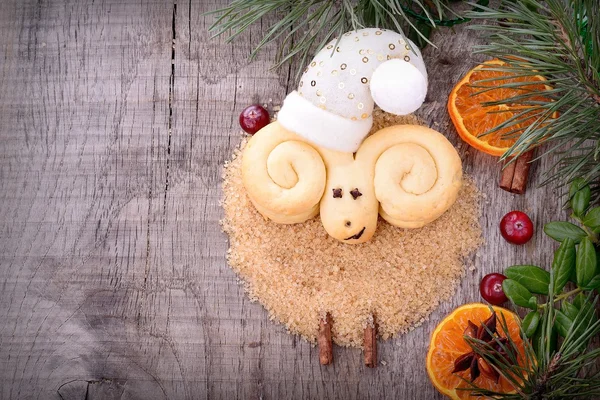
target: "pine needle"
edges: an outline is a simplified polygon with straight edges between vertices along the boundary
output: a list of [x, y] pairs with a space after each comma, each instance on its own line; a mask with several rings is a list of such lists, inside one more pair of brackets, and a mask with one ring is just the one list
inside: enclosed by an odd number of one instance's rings
[[[558, 159], [553, 168], [547, 171], [542, 185], [553, 183], [563, 187], [580, 175], [589, 182], [597, 182], [600, 177], [600, 3], [596, 0], [503, 0], [497, 9], [474, 5], [479, 12], [471, 12], [466, 15], [474, 19], [486, 19], [488, 23], [470, 27], [486, 35], [488, 44], [475, 47], [475, 53], [482, 53], [512, 64], [498, 67], [499, 71], [523, 76], [540, 75], [545, 77], [552, 89], [543, 93], [525, 92], [519, 96], [492, 103], [505, 104], [529, 105], [538, 113], [535, 121], [519, 138], [502, 158], [510, 159], [543, 144], [547, 147], [540, 157], [551, 156]], [[532, 114], [525, 114], [506, 122], [502, 128], [523, 124]], [[533, 102], [532, 97], [542, 95], [551, 100], [547, 102]], [[498, 88], [515, 88], [515, 83], [499, 83]], [[558, 112], [558, 117], [552, 118], [554, 112]], [[500, 127], [487, 133], [496, 132]], [[497, 24], [488, 24], [493, 20]]]
[[[441, 26], [451, 26], [468, 21], [454, 12], [449, 5], [452, 0], [233, 0], [228, 6], [205, 14], [217, 16], [209, 31], [214, 36], [227, 35], [227, 42], [231, 42], [253, 25], [272, 15], [277, 15], [277, 21], [265, 30], [264, 36], [250, 55], [251, 61], [267, 45], [277, 41], [278, 53], [273, 68], [277, 68], [293, 60], [300, 60], [302, 65], [318, 50], [334, 38], [340, 38], [345, 32], [366, 27], [375, 27], [395, 30], [422, 44], [432, 44], [428, 38], [431, 29]], [[478, 0], [482, 4], [487, 4], [489, 0]], [[452, 15], [454, 19], [445, 19], [447, 15]]]
[[[511, 336], [507, 335], [508, 343], [502, 347], [508, 358], [498, 357], [492, 345], [469, 337], [465, 338], [475, 352], [512, 384], [516, 392], [512, 394], [501, 393], [481, 388], [472, 383], [466, 390], [473, 396], [486, 396], [491, 398], [504, 400], [513, 399], [558, 399], [569, 398], [585, 400], [600, 396], [600, 373], [597, 369], [597, 363], [600, 356], [600, 349], [590, 349], [590, 342], [600, 334], [600, 322], [595, 311], [600, 297], [590, 292], [577, 313], [565, 338], [557, 349], [553, 349], [553, 342], [555, 319], [554, 274], [551, 269], [549, 293], [540, 321], [540, 339], [541, 347], [537, 349], [537, 355], [528, 339], [523, 340], [524, 356], [519, 365], [515, 356], [518, 347]], [[500, 323], [504, 332], [508, 332], [508, 327], [503, 314], [501, 314]], [[525, 332], [521, 328], [521, 337], [526, 338]]]

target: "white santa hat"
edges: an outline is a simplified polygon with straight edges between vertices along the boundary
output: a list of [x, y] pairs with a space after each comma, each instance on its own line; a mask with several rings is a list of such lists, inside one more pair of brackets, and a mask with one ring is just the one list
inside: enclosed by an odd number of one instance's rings
[[372, 113], [375, 102], [384, 111], [399, 115], [411, 114], [423, 104], [427, 90], [427, 73], [420, 51], [413, 43], [396, 32], [373, 27], [345, 33], [337, 44], [337, 38], [328, 43], [315, 57], [303, 73], [298, 89], [287, 96], [277, 118], [283, 126], [316, 144], [334, 150], [348, 152], [356, 151], [372, 127]]

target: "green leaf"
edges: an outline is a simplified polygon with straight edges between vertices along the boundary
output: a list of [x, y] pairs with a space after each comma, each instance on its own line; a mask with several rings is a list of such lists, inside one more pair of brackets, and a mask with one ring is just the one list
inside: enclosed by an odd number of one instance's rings
[[569, 281], [575, 284], [576, 284], [577, 281], [576, 276], [576, 269], [577, 268], [573, 267], [569, 276]]
[[584, 216], [586, 211], [589, 206], [591, 195], [591, 190], [589, 185], [587, 185], [585, 179], [577, 178], [571, 185], [570, 194], [570, 198], [571, 206], [576, 216], [580, 217], [580, 218]]
[[[563, 312], [556, 310], [556, 321], [555, 325], [560, 335], [566, 338], [566, 335], [571, 327], [572, 325], [574, 329], [572, 336], [578, 337], [584, 334], [586, 328], [589, 324], [594, 323], [595, 317], [594, 313], [592, 311], [593, 304], [586, 300], [583, 304], [581, 310], [577, 310], [574, 305], [571, 305], [567, 302], [563, 302], [561, 308]], [[587, 343], [583, 343], [583, 347], [587, 347]], [[568, 304], [565, 309], [565, 303]], [[565, 311], [566, 308], [570, 311]]]
[[585, 216], [582, 221], [584, 225], [595, 230], [600, 228], [600, 207], [595, 207], [590, 210]]
[[583, 289], [587, 290], [591, 290], [600, 289], [600, 274], [595, 276], [590, 280], [590, 281]]
[[[541, 350], [545, 348], [542, 338], [542, 331], [544, 327], [543, 322], [538, 324], [538, 326], [532, 338], [532, 344], [535, 352], [539, 359], [543, 352]], [[553, 354], [557, 347], [557, 341], [558, 337], [555, 325], [551, 331], [551, 336], [545, 339], [550, 341], [550, 354]]]
[[542, 328], [543, 330], [542, 324], [537, 323], [539, 324], [532, 338], [531, 337], [532, 343], [532, 345], [535, 353], [538, 357], [539, 358], [542, 353], [541, 350], [544, 348], [542, 339], [541, 334], [542, 336]]
[[509, 267], [505, 270], [505, 274], [507, 277], [516, 281], [533, 293], [548, 295], [548, 288], [550, 281], [550, 273], [536, 266], [530, 265], [517, 265]]
[[574, 299], [572, 304], [580, 310], [586, 301], [586, 297], [583, 293], [579, 293]]
[[555, 318], [555, 326], [559, 335], [563, 337], [566, 337], [573, 323], [573, 321], [562, 312], [560, 310], [556, 310], [555, 313], [556, 317]]
[[571, 274], [575, 269], [575, 261], [576, 255], [575, 244], [573, 240], [567, 237], [561, 244], [555, 253], [552, 268], [554, 272], [554, 294], [560, 293], [570, 278]]
[[593, 323], [597, 320], [596, 313], [593, 308], [594, 304], [587, 299], [584, 294], [584, 301], [580, 310], [583, 314], [589, 315], [589, 316], [586, 320], [587, 323]]
[[530, 311], [525, 317], [522, 322], [522, 328], [525, 333], [525, 335], [529, 338], [533, 337], [537, 329], [540, 319], [540, 314], [536, 311]]
[[537, 311], [537, 300], [528, 289], [516, 281], [511, 279], [507, 279], [502, 282], [502, 287], [505, 294], [513, 304], [523, 307], [530, 308]]
[[569, 198], [573, 198], [575, 194], [586, 186], [590, 187], [589, 186], [584, 178], [580, 177], [574, 179], [571, 184], [569, 190]]
[[572, 239], [575, 243], [579, 243], [584, 237], [588, 237], [585, 231], [579, 227], [569, 222], [549, 222], [544, 227], [544, 232], [549, 236], [557, 241], [562, 242], [567, 238]]
[[569, 319], [574, 320], [579, 312], [579, 309], [574, 305], [565, 300], [563, 300], [561, 305], [561, 309], [562, 311]]
[[576, 267], [577, 285], [580, 287], [585, 287], [593, 279], [596, 274], [596, 268], [597, 264], [596, 253], [593, 243], [588, 237], [585, 237], [578, 246], [576, 260]]

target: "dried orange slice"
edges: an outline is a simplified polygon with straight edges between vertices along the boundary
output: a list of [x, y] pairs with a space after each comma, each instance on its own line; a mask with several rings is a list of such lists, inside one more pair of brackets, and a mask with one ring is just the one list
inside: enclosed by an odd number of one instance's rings
[[[455, 360], [462, 355], [473, 350], [463, 338], [464, 332], [469, 320], [478, 326], [491, 315], [489, 305], [478, 303], [470, 303], [457, 308], [438, 325], [432, 335], [426, 361], [426, 366], [430, 379], [439, 392], [453, 399], [476, 399], [481, 397], [471, 396], [469, 390], [456, 390], [460, 388], [469, 388], [469, 384], [462, 379], [470, 380], [470, 374], [469, 370], [452, 374]], [[497, 328], [499, 335], [505, 337], [509, 336], [515, 342], [519, 355], [519, 361], [524, 360], [524, 346], [520, 334], [520, 323], [517, 315], [501, 307], [493, 307], [497, 314], [498, 320]], [[501, 376], [498, 383], [482, 374], [473, 382], [476, 386], [498, 392], [507, 393], [514, 392], [514, 388], [508, 380]], [[503, 330], [501, 313], [504, 317], [509, 332]]]
[[[483, 135], [488, 131], [529, 108], [528, 106], [516, 105], [483, 106], [482, 103], [506, 99], [532, 91], [540, 93], [551, 88], [543, 83], [547, 80], [540, 75], [524, 76], [518, 76], [505, 72], [495, 71], [491, 69], [500, 65], [507, 65], [503, 61], [495, 59], [486, 62], [469, 71], [462, 80], [457, 83], [450, 94], [448, 101], [448, 108], [449, 114], [461, 138], [475, 148], [490, 155], [501, 156], [513, 145], [524, 130], [536, 120], [535, 111], [531, 112], [532, 116], [519, 124], [504, 128], [489, 134]], [[479, 93], [487, 87], [493, 88], [505, 83], [528, 83], [520, 87], [512, 88], [498, 88]], [[547, 102], [551, 101], [548, 97], [540, 96], [531, 96], [530, 100]], [[477, 82], [487, 79], [494, 79], [486, 82]]]

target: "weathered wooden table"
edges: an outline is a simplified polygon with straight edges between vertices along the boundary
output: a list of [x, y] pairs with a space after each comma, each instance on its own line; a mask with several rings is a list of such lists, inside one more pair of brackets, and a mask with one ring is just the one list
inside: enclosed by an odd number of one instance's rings
[[[486, 196], [481, 217], [486, 243], [473, 258], [475, 270], [469, 270], [452, 301], [440, 307], [421, 328], [379, 345], [379, 366], [373, 370], [364, 367], [359, 349], [334, 348], [335, 364], [325, 367], [319, 366], [317, 349], [271, 322], [261, 305], [249, 302], [224, 258], [228, 243], [219, 226], [221, 166], [241, 139], [236, 118], [245, 106], [256, 102], [278, 104], [294, 88], [296, 68], [268, 71], [277, 49], [269, 45], [252, 64], [247, 62], [248, 52], [257, 44], [270, 21], [254, 27], [233, 44], [210, 38], [206, 30], [212, 19], [201, 14], [225, 4], [225, 0], [202, 1], [64, 0], [45, 1], [5, 0], [0, 3], [0, 329], [0, 399], [82, 399], [132, 398], [147, 399], [285, 399], [330, 398], [353, 399], [431, 399], [440, 397], [427, 379], [424, 362], [430, 333], [441, 317], [458, 304], [479, 300], [477, 284], [482, 275], [522, 261], [549, 265], [554, 245], [541, 234], [542, 223], [563, 215], [557, 195], [549, 189], [534, 188], [551, 159], [532, 169], [533, 182], [526, 196], [515, 196], [497, 189], [498, 161], [460, 144], [444, 108], [452, 84], [478, 60], [470, 53], [477, 36], [463, 27], [439, 32], [433, 39], [439, 48], [427, 48], [424, 53], [430, 74], [430, 94], [418, 114], [458, 145], [466, 173], [473, 176]], [[500, 238], [497, 225], [501, 215], [516, 207], [532, 215], [539, 233], [524, 247], [510, 246]]]

